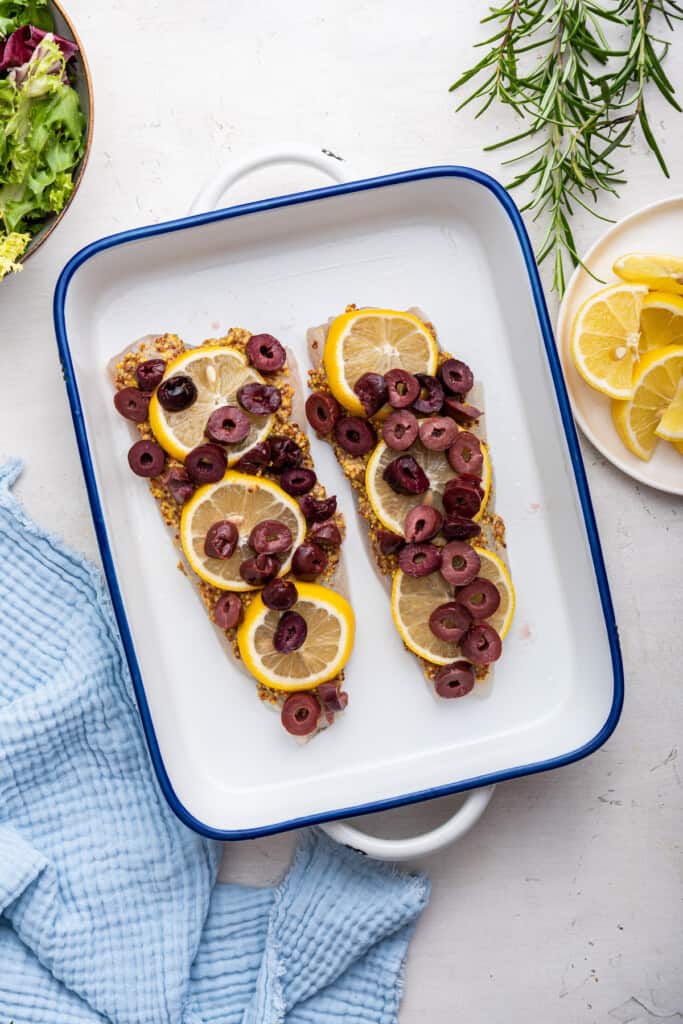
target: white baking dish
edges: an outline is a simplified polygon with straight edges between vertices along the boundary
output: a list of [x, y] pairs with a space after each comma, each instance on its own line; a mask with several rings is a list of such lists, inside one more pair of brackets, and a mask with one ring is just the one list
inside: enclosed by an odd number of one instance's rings
[[[288, 196], [142, 228], [100, 240], [78, 253], [63, 270], [55, 295], [56, 331], [98, 538], [154, 764], [167, 800], [189, 826], [221, 839], [246, 838], [407, 803], [569, 763], [595, 750], [615, 728], [622, 702], [622, 674], [616, 628], [592, 509], [542, 292], [524, 228], [512, 201], [495, 181], [466, 167], [430, 168]], [[302, 369], [307, 365], [305, 330], [351, 303], [396, 307], [422, 306], [437, 326], [443, 345], [471, 364], [485, 388], [487, 430], [494, 466], [497, 508], [507, 522], [509, 558], [518, 596], [516, 617], [489, 695], [442, 703], [430, 698], [415, 660], [405, 652], [392, 626], [387, 595], [367, 560], [348, 486], [326, 444], [312, 440], [320, 476], [339, 497], [349, 525], [346, 556], [358, 626], [356, 646], [347, 670], [350, 709], [332, 728], [301, 748], [256, 700], [250, 684], [231, 665], [191, 586], [176, 569], [177, 558], [154, 503], [127, 465], [128, 427], [114, 412], [105, 366], [129, 342], [151, 332], [174, 331], [192, 345], [236, 325], [276, 334], [294, 351]], [[480, 793], [465, 815], [485, 806], [487, 795]]]

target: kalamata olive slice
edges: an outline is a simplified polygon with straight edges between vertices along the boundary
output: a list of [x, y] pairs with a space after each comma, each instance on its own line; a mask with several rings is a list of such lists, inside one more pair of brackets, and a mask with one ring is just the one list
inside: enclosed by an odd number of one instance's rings
[[298, 592], [294, 583], [280, 579], [274, 579], [267, 584], [262, 591], [261, 596], [264, 604], [269, 608], [276, 610], [285, 611], [292, 607], [296, 602], [298, 598]]
[[136, 379], [140, 389], [145, 392], [151, 392], [158, 386], [163, 378], [166, 368], [166, 361], [157, 357], [141, 362], [136, 369]]
[[443, 517], [439, 510], [430, 505], [420, 505], [413, 508], [407, 513], [404, 524], [404, 530], [407, 541], [420, 543], [430, 540], [438, 534], [443, 521]]
[[481, 564], [480, 557], [472, 547], [463, 541], [450, 541], [442, 550], [441, 572], [445, 580], [450, 584], [456, 587], [463, 587], [470, 583], [477, 577]]
[[214, 607], [213, 614], [214, 622], [222, 629], [228, 629], [237, 626], [242, 617], [242, 604], [238, 594], [231, 592], [224, 592]]
[[420, 393], [420, 384], [414, 375], [400, 368], [390, 370], [383, 376], [387, 387], [387, 400], [392, 407], [397, 409], [408, 408], [418, 397]]
[[163, 472], [166, 456], [162, 448], [155, 442], [148, 440], [142, 440], [135, 443], [128, 452], [128, 460], [131, 470], [137, 475], [142, 477], [151, 478], [158, 476]]
[[354, 384], [353, 389], [360, 401], [367, 416], [374, 416], [387, 401], [387, 387], [383, 375], [373, 372], [366, 372]]
[[448, 514], [444, 520], [442, 527], [442, 533], [447, 540], [465, 540], [472, 539], [480, 534], [481, 530], [479, 524], [464, 516], [457, 514]]
[[483, 498], [484, 489], [483, 489], [481, 476], [473, 473], [467, 472], [465, 473], [460, 473], [458, 479], [460, 483], [475, 487]]
[[299, 579], [311, 580], [325, 572], [328, 565], [328, 557], [321, 545], [313, 541], [305, 541], [295, 550], [292, 562], [292, 570]]
[[247, 450], [235, 464], [234, 469], [240, 472], [251, 474], [256, 474], [262, 469], [266, 467], [270, 461], [270, 444], [268, 440], [256, 444], [251, 448]]
[[413, 413], [406, 409], [396, 411], [390, 414], [382, 425], [382, 436], [386, 444], [394, 450], [405, 451], [414, 443], [418, 435], [418, 421]]
[[483, 468], [483, 455], [479, 438], [469, 431], [464, 430], [458, 432], [448, 450], [448, 461], [455, 472], [462, 474], [480, 475]]
[[464, 655], [475, 664], [489, 664], [499, 659], [502, 652], [502, 641], [495, 629], [485, 622], [479, 622], [472, 626], [462, 641], [461, 648]]
[[130, 421], [137, 423], [143, 422], [147, 419], [150, 395], [142, 392], [139, 388], [131, 387], [126, 387], [116, 392], [113, 399], [116, 410], [122, 416]]
[[457, 601], [463, 605], [470, 613], [474, 619], [483, 620], [494, 614], [499, 607], [501, 598], [497, 587], [490, 581], [484, 578], [478, 577], [457, 593]]
[[438, 414], [441, 410], [444, 398], [444, 393], [441, 383], [432, 375], [419, 373], [415, 375], [420, 387], [420, 392], [417, 398], [412, 402], [412, 407], [415, 412], [425, 415]]
[[345, 451], [354, 456], [364, 455], [374, 447], [377, 439], [375, 430], [371, 423], [359, 417], [343, 417], [334, 424], [334, 435], [337, 442]]
[[433, 610], [429, 619], [429, 625], [432, 632], [436, 637], [446, 642], [458, 644], [472, 623], [472, 618], [467, 610], [461, 605], [452, 601], [440, 605]]
[[279, 388], [275, 386], [254, 382], [242, 385], [237, 391], [236, 397], [242, 408], [253, 415], [269, 415], [275, 413], [282, 403], [282, 395]]
[[449, 481], [444, 491], [442, 499], [446, 515], [457, 514], [464, 517], [472, 518], [479, 510], [481, 506], [481, 495], [478, 489], [468, 484], [462, 484], [457, 480]]
[[333, 682], [327, 682], [319, 685], [317, 689], [318, 696], [322, 704], [325, 711], [334, 712], [339, 712], [344, 710], [348, 704], [348, 694], [338, 688], [337, 684]]
[[403, 537], [389, 530], [380, 527], [376, 532], [376, 541], [381, 554], [386, 555], [396, 554], [400, 549], [404, 547], [405, 542]]
[[412, 455], [404, 455], [398, 457], [388, 464], [383, 474], [384, 479], [396, 493], [415, 495], [423, 494], [429, 490], [430, 484], [425, 472]]
[[458, 661], [440, 668], [434, 678], [435, 692], [441, 697], [447, 699], [457, 698], [465, 696], [473, 689], [475, 682], [475, 675], [472, 667], [467, 661]]
[[167, 412], [179, 412], [188, 408], [197, 400], [197, 387], [189, 376], [178, 374], [168, 378], [159, 385], [156, 394], [160, 404]]
[[286, 436], [280, 435], [271, 435], [269, 439], [270, 447], [270, 456], [271, 464], [274, 470], [279, 473], [291, 468], [298, 468], [303, 460], [303, 452], [297, 443], [292, 439]]
[[280, 619], [273, 638], [273, 644], [278, 653], [290, 653], [300, 648], [306, 640], [307, 634], [307, 624], [302, 615], [293, 611], [286, 611]]
[[322, 392], [315, 392], [307, 398], [305, 406], [306, 416], [311, 426], [322, 435], [328, 435], [333, 429], [341, 414], [341, 408], [333, 396]]
[[281, 716], [282, 724], [286, 731], [295, 736], [301, 736], [308, 735], [315, 731], [321, 711], [321, 706], [314, 695], [306, 692], [292, 694], [286, 699], [282, 709]]
[[340, 547], [342, 542], [342, 537], [339, 529], [335, 523], [328, 520], [323, 522], [317, 522], [312, 525], [308, 535], [309, 539], [322, 544], [326, 544], [334, 548]]
[[450, 448], [454, 441], [457, 434], [457, 428], [453, 420], [447, 417], [438, 416], [422, 420], [419, 425], [420, 440], [426, 449], [438, 451], [443, 451]]
[[280, 485], [287, 493], [293, 496], [301, 496], [308, 493], [313, 487], [317, 480], [316, 474], [313, 470], [302, 467], [285, 470], [280, 477]]
[[291, 532], [287, 525], [277, 520], [263, 520], [255, 525], [250, 533], [248, 541], [250, 547], [258, 553], [275, 554], [286, 552], [291, 548], [293, 541]]
[[244, 412], [236, 406], [227, 405], [215, 410], [209, 417], [205, 432], [211, 441], [221, 444], [236, 444], [242, 441], [249, 434], [251, 422]]
[[273, 555], [265, 553], [259, 553], [255, 557], [249, 558], [242, 562], [239, 568], [240, 575], [246, 582], [252, 586], [263, 586], [276, 576], [280, 568], [280, 564], [277, 558]]
[[337, 498], [333, 495], [324, 499], [317, 499], [309, 494], [300, 497], [299, 504], [308, 524], [324, 522], [329, 519], [336, 513], [337, 505]]
[[476, 407], [461, 401], [453, 397], [447, 396], [444, 401], [443, 406], [443, 414], [452, 417], [457, 423], [466, 424], [478, 420], [483, 412]]
[[227, 466], [227, 459], [224, 450], [215, 444], [204, 444], [196, 447], [189, 452], [185, 460], [185, 466], [192, 480], [201, 485], [218, 481], [224, 476]]
[[250, 363], [260, 372], [271, 373], [280, 370], [286, 362], [286, 352], [281, 343], [273, 336], [268, 334], [251, 335], [246, 347], [246, 353]]
[[423, 577], [437, 570], [441, 562], [441, 550], [431, 543], [409, 543], [402, 548], [398, 555], [399, 567], [408, 575], [414, 577]]
[[207, 532], [204, 545], [205, 554], [209, 557], [220, 559], [229, 559], [234, 553], [239, 537], [238, 530], [234, 523], [228, 520], [214, 522]]
[[179, 467], [172, 467], [167, 473], [164, 479], [164, 483], [174, 500], [180, 505], [185, 504], [193, 494], [195, 490], [195, 485], [192, 481], [186, 469]]
[[443, 363], [439, 370], [439, 376], [445, 389], [449, 392], [461, 396], [466, 395], [472, 388], [474, 381], [473, 373], [467, 364], [455, 358], [450, 358]]

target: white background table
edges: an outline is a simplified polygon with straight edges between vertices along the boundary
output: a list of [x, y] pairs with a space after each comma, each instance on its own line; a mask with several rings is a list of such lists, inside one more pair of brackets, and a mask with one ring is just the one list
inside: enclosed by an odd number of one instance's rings
[[[117, 0], [106, 3], [71, 0], [69, 7], [90, 58], [95, 86], [95, 138], [85, 181], [65, 222], [21, 275], [0, 288], [0, 450], [26, 459], [18, 492], [33, 516], [97, 560], [96, 546], [53, 336], [51, 302], [58, 270], [77, 248], [103, 234], [183, 214], [198, 187], [227, 160], [263, 143], [294, 140], [314, 143], [346, 158], [360, 177], [446, 161], [468, 163], [498, 175], [498, 158], [481, 147], [516, 127], [498, 112], [475, 123], [467, 111], [455, 116], [447, 86], [471, 60], [484, 1], [304, 0], [284, 5], [271, 0]], [[419, 864], [432, 878], [433, 894], [411, 948], [401, 1023], [547, 1020], [554, 1024], [683, 1021], [680, 909], [683, 637], [681, 628], [682, 502], [634, 484], [583, 444], [623, 645], [628, 695], [620, 726], [604, 748], [587, 760], [552, 773], [502, 784], [482, 821], [461, 843]], [[653, 100], [650, 116], [673, 171], [666, 183], [639, 139], [626, 159], [629, 182], [619, 202], [603, 203], [602, 212], [619, 217], [656, 198], [683, 191], [683, 118]], [[278, 875], [290, 855], [291, 835], [227, 848], [223, 876], [265, 883]], [[247, 199], [321, 183], [302, 169], [263, 173], [235, 191], [235, 199]], [[442, 820], [452, 800], [385, 815], [377, 829], [392, 834]], [[601, 224], [585, 214], [575, 220], [580, 249], [599, 235]], [[683, 26], [667, 69], [683, 94]]]

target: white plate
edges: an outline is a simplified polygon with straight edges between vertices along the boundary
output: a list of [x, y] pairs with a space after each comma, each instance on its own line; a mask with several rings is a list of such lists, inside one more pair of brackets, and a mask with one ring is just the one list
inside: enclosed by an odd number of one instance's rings
[[[610, 399], [591, 388], [580, 376], [574, 366], [570, 351], [571, 330], [575, 314], [583, 302], [598, 289], [605, 286], [596, 281], [579, 265], [570, 280], [559, 311], [557, 335], [561, 361], [575, 419], [587, 437], [603, 455], [621, 470], [640, 482], [673, 494], [683, 495], [683, 460], [672, 446], [662, 441], [658, 445], [650, 461], [644, 462], [628, 451], [619, 438], [613, 425], [610, 410]], [[683, 250], [683, 197], [678, 196], [652, 204], [630, 215], [609, 229], [589, 251], [583, 259], [586, 267], [607, 285], [619, 281], [611, 270], [615, 259], [630, 252], [658, 252], [680, 254]]]
[[[221, 838], [241, 838], [409, 802], [567, 763], [596, 749], [617, 724], [622, 698], [621, 666], [611, 603], [580, 456], [538, 278], [520, 217], [506, 193], [492, 179], [466, 168], [433, 168], [284, 197], [125, 233], [93, 244], [75, 256], [62, 273], [55, 296], [55, 323], [97, 533], [153, 759], [162, 787], [173, 808], [192, 827]], [[356, 645], [347, 672], [349, 711], [327, 732], [300, 748], [255, 698], [252, 684], [232, 667], [192, 588], [176, 569], [177, 557], [146, 488], [127, 468], [128, 426], [115, 414], [105, 365], [126, 343], [155, 330], [175, 331], [191, 345], [237, 324], [278, 335], [306, 366], [305, 330], [351, 302], [400, 308], [418, 304], [430, 313], [444, 345], [469, 362], [485, 385], [487, 428], [493, 458], [497, 508], [507, 521], [511, 570], [519, 593], [516, 617], [489, 697], [437, 703], [427, 692], [418, 663], [405, 652], [391, 622], [388, 596], [368, 562], [349, 487], [326, 444], [313, 440], [317, 469], [330, 490], [337, 491], [349, 525], [346, 556], [358, 628]]]

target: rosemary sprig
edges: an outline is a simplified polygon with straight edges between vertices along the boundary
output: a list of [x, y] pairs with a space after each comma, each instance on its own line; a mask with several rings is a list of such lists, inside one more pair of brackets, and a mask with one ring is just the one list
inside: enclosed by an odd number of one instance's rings
[[[606, 220], [594, 207], [602, 193], [618, 194], [618, 187], [626, 182], [615, 162], [616, 152], [629, 146], [630, 133], [636, 122], [666, 177], [670, 174], [646, 113], [645, 87], [650, 81], [673, 108], [681, 110], [662, 64], [671, 42], [656, 35], [657, 25], [671, 33], [674, 21], [683, 18], [683, 8], [674, 0], [557, 0], [504, 0], [501, 6], [491, 8], [481, 24], [495, 24], [495, 32], [477, 46], [487, 52], [451, 86], [451, 92], [471, 82], [474, 87], [456, 110], [479, 101], [478, 118], [496, 101], [512, 108], [523, 121], [522, 131], [485, 148], [488, 152], [526, 141], [531, 147], [503, 162], [522, 165], [508, 185], [509, 189], [526, 185], [531, 197], [522, 209], [545, 221], [546, 230], [537, 250], [538, 263], [553, 255], [553, 288], [561, 294], [565, 288], [567, 259], [571, 266], [580, 263], [570, 222], [577, 205]], [[619, 37], [614, 45], [607, 37]]]

